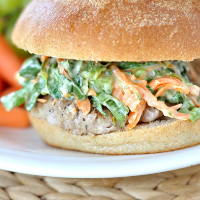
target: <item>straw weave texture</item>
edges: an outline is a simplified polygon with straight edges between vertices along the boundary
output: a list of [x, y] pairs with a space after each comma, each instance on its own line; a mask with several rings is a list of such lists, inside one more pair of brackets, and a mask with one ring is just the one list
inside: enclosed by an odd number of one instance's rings
[[162, 173], [150, 175], [120, 178], [94, 179], [63, 178], [47, 177], [28, 175], [0, 170], [0, 200], [52, 200], [133, 200], [137, 199], [144, 200], [200, 200], [200, 165], [191, 167]]

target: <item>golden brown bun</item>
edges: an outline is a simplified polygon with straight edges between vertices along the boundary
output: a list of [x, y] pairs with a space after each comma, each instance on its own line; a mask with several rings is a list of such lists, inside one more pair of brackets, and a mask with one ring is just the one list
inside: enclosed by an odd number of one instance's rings
[[199, 129], [200, 125], [200, 120], [197, 120], [194, 124], [189, 121], [184, 121], [172, 119], [154, 122], [146, 125], [139, 125], [135, 128], [129, 131], [117, 132], [106, 134], [93, 136], [89, 135], [76, 135], [72, 134], [61, 128], [50, 124], [45, 120], [40, 119], [36, 118], [30, 114], [30, 119], [33, 125], [40, 135], [45, 142], [50, 145], [53, 146], [66, 149], [76, 150], [93, 153], [108, 154], [134, 154], [155, 153], [175, 150], [192, 146], [196, 145], [200, 143], [200, 133]]
[[199, 0], [161, 0], [157, 1], [153, 0], [59, 0], [33, 0], [25, 10], [19, 19], [15, 27], [12, 38], [15, 44], [19, 47], [36, 54], [69, 59], [105, 61], [148, 61], [171, 60], [179, 60], [190, 61], [196, 58], [200, 58], [200, 5]]

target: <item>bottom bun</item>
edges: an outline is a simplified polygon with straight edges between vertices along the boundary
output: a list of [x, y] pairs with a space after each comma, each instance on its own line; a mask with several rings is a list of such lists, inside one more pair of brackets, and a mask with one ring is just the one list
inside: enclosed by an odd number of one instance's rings
[[185, 121], [170, 119], [158, 121], [148, 124], [143, 125], [139, 125], [135, 128], [128, 131], [114, 132], [106, 134], [98, 135], [78, 135], [72, 134], [64, 129], [60, 127], [49, 124], [46, 120], [36, 118], [30, 114], [30, 119], [33, 125], [44, 141], [48, 144], [52, 146], [61, 148], [65, 149], [76, 150], [93, 153], [106, 154], [137, 154], [156, 153], [170, 151], [184, 148], [196, 145], [200, 143], [200, 133], [199, 129], [200, 125], [200, 120], [198, 120], [194, 123], [191, 123], [189, 120]]

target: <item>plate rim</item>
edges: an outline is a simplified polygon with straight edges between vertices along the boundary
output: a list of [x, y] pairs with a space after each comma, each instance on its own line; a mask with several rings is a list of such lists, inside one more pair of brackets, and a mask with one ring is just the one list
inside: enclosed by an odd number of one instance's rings
[[[15, 149], [9, 149], [4, 146], [0, 143], [0, 169], [15, 172], [34, 175], [47, 176], [51, 177], [80, 178], [110, 178], [119, 177], [136, 176], [157, 173], [174, 170], [195, 165], [200, 163], [200, 158], [197, 153], [200, 149], [200, 145], [198, 145], [179, 150], [168, 152], [154, 154], [136, 155], [100, 155], [96, 154], [82, 153], [80, 156], [78, 151], [78, 156], [74, 156], [74, 150], [72, 156], [68, 156], [53, 154], [37, 154], [37, 152], [18, 151]], [[0, 127], [0, 131], [5, 130]], [[64, 150], [62, 151], [72, 152], [68, 150]], [[11, 129], [11, 131], [15, 131], [15, 129]], [[32, 130], [34, 129], [28, 129], [26, 131]], [[53, 147], [47, 147], [52, 149]], [[37, 134], [35, 130], [35, 134]]]

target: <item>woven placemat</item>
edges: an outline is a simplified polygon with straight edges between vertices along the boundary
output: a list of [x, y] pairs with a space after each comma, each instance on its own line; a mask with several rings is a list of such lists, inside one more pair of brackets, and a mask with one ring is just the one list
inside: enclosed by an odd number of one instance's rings
[[166, 172], [149, 175], [118, 178], [87, 179], [71, 178], [61, 178], [47, 177], [28, 175], [0, 170], [0, 200], [41, 200], [132, 200], [136, 199], [147, 200], [196, 200], [200, 199], [200, 164], [192, 167]]

